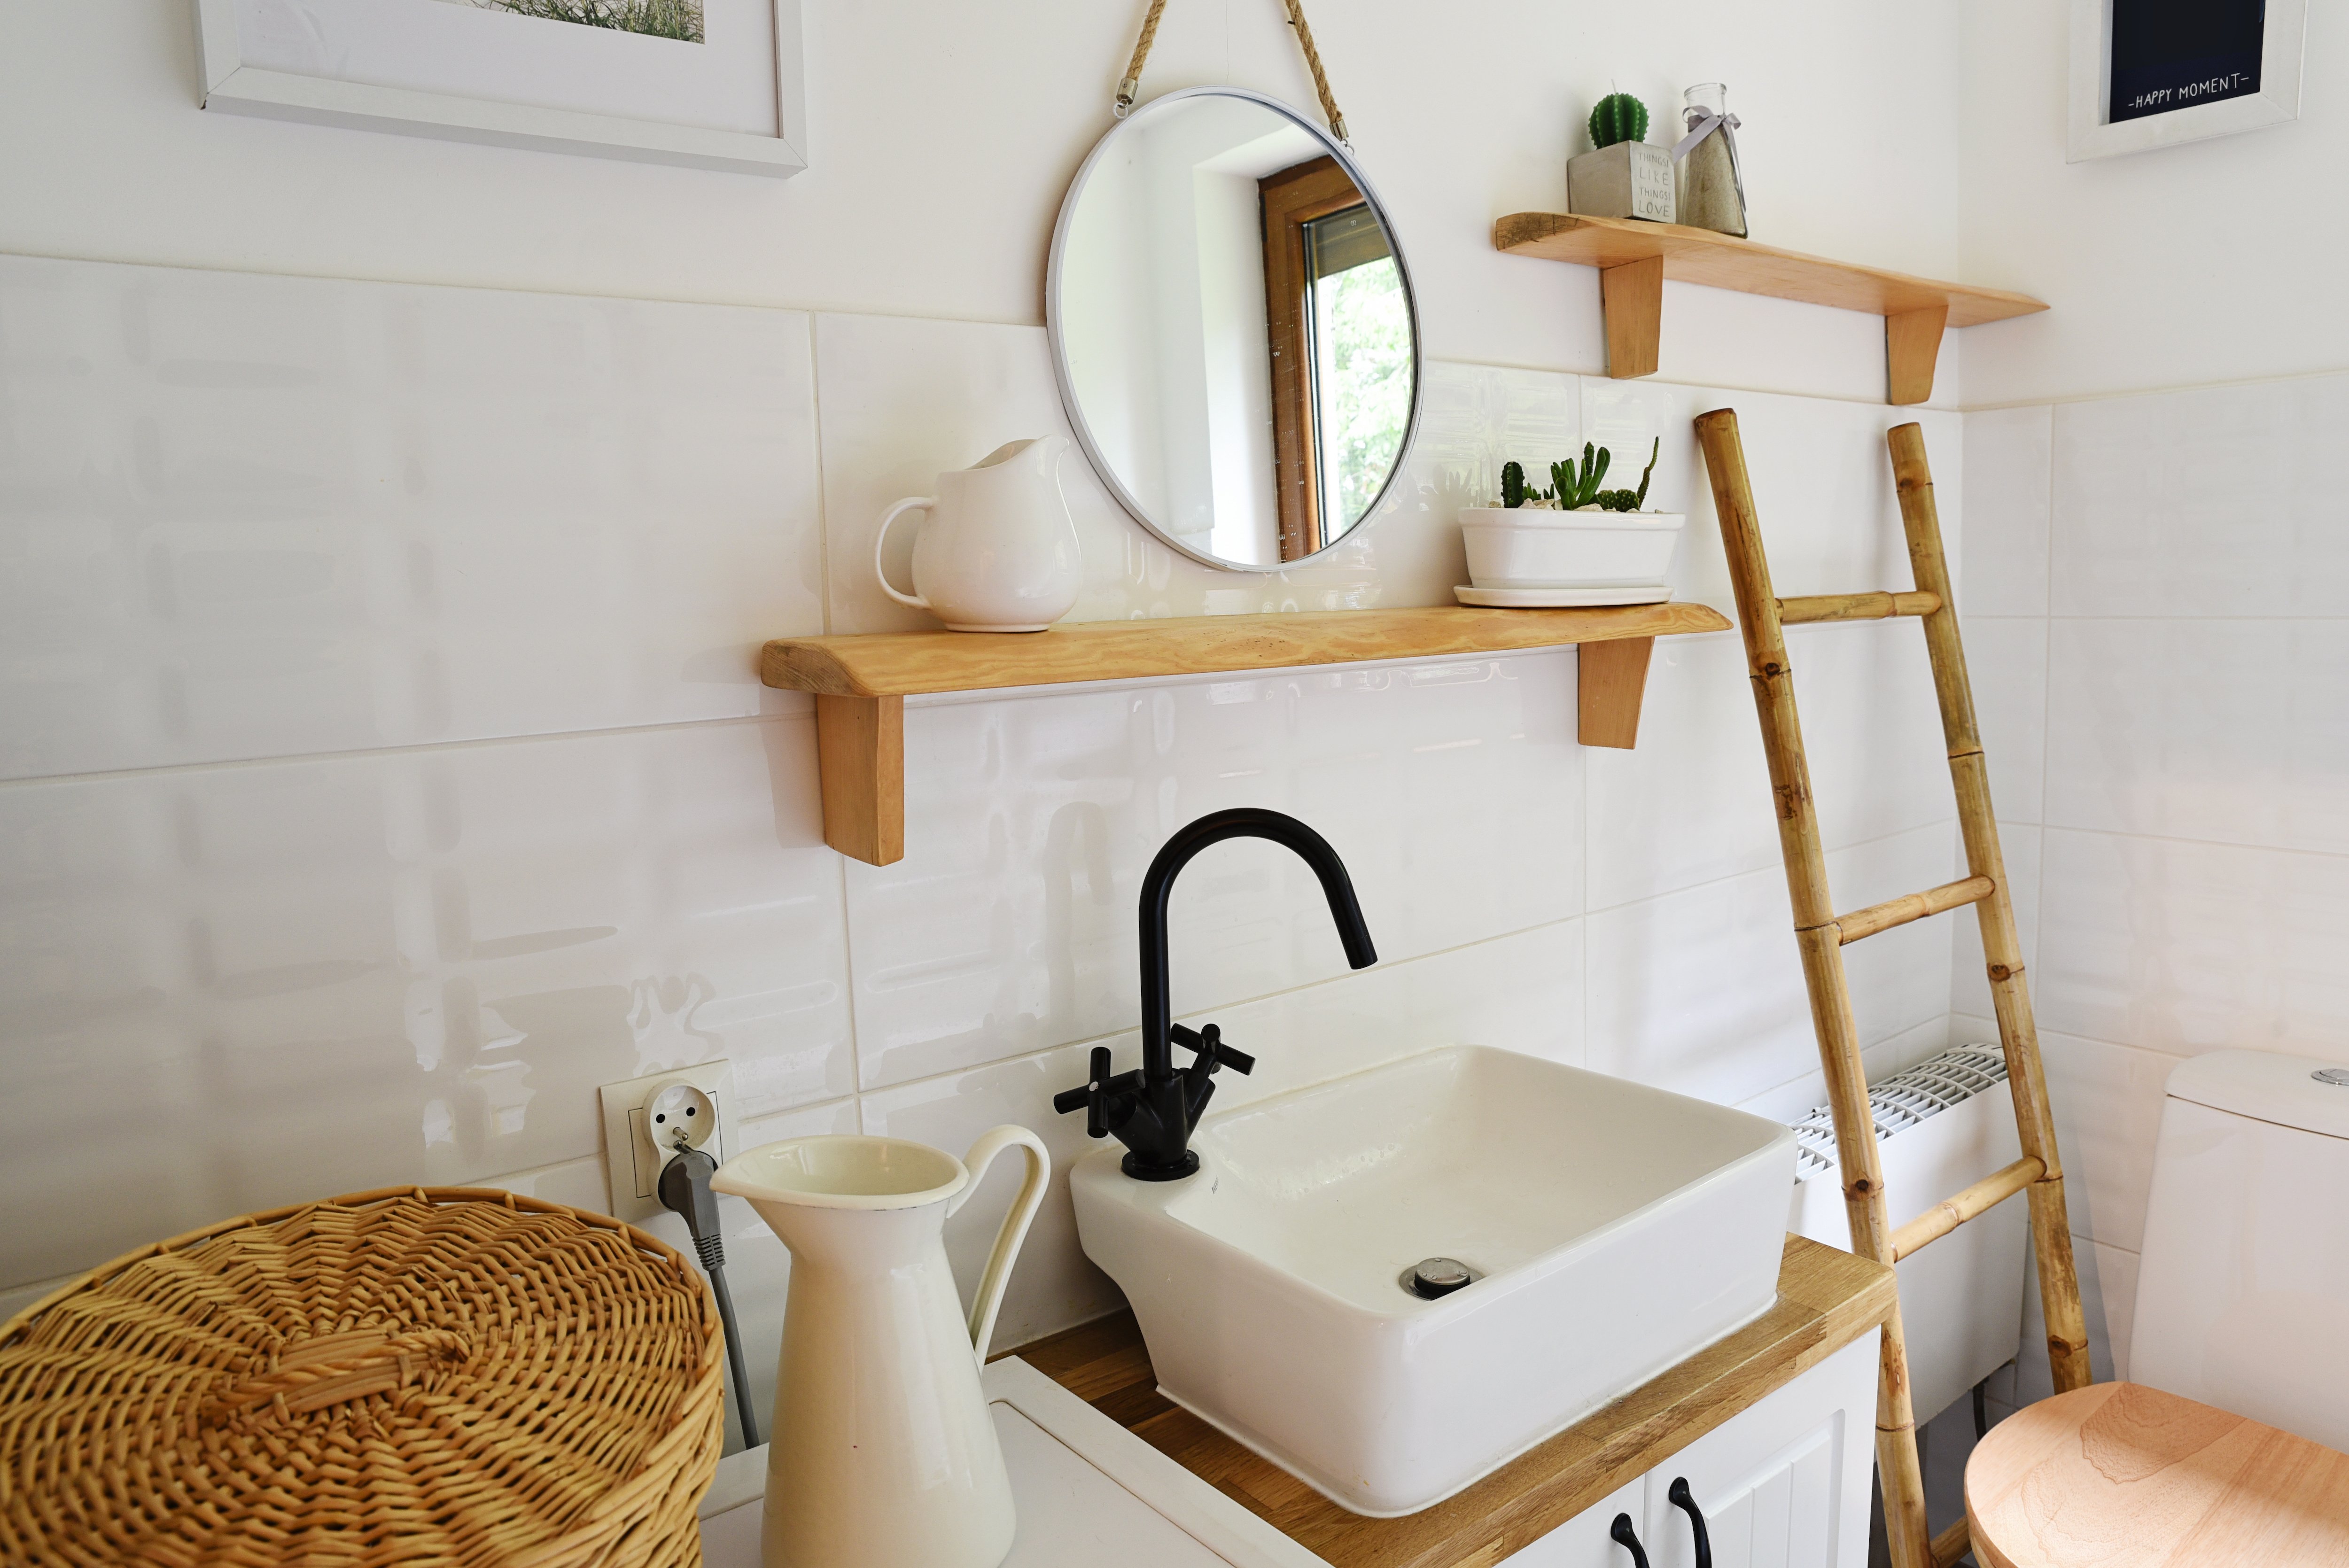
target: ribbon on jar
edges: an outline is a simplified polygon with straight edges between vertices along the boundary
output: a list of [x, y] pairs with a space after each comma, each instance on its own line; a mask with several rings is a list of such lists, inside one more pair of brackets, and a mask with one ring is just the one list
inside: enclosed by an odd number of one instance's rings
[[1683, 159], [1707, 137], [1718, 130], [1733, 156], [1735, 145], [1733, 132], [1741, 124], [1737, 115], [1707, 111], [1690, 129], [1688, 134], [1672, 147], [1670, 157], [1676, 162]]

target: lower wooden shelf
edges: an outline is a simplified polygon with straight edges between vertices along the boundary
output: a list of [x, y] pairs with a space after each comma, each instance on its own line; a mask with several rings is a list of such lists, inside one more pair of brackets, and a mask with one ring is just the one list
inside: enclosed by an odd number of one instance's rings
[[1580, 645], [1578, 738], [1585, 746], [1633, 747], [1654, 637], [1729, 630], [1728, 619], [1702, 603], [1662, 603], [1581, 609], [1506, 610], [1460, 606], [1089, 623], [1027, 634], [928, 632], [781, 639], [765, 644], [760, 667], [764, 685], [815, 694], [825, 841], [842, 853], [879, 866], [905, 855], [903, 702], [905, 696], [1099, 681], [1255, 671]]
[[1352, 1514], [1159, 1394], [1146, 1348], [1130, 1311], [1011, 1351], [1337, 1568], [1486, 1568], [1542, 1537], [1884, 1322], [1896, 1302], [1895, 1274], [1886, 1266], [1790, 1233], [1786, 1240], [1776, 1305], [1760, 1318], [1603, 1408], [1444, 1502], [1399, 1519]]

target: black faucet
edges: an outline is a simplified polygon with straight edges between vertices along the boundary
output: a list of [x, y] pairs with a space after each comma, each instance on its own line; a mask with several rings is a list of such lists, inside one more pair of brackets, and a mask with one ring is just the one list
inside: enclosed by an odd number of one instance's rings
[[[1172, 1023], [1166, 924], [1172, 886], [1180, 871], [1202, 850], [1224, 840], [1250, 835], [1287, 846], [1308, 863], [1321, 883], [1351, 968], [1361, 969], [1376, 962], [1376, 954], [1345, 867], [1326, 839], [1292, 816], [1259, 808], [1237, 808], [1208, 814], [1178, 830], [1155, 856], [1143, 881], [1140, 903], [1143, 1066], [1112, 1077], [1111, 1048], [1098, 1046], [1092, 1051], [1089, 1082], [1056, 1096], [1053, 1108], [1062, 1114], [1085, 1109], [1090, 1137], [1117, 1136], [1128, 1150], [1120, 1168], [1130, 1177], [1148, 1181], [1179, 1180], [1199, 1170], [1198, 1155], [1187, 1148], [1188, 1139], [1214, 1091], [1213, 1076], [1223, 1065], [1247, 1075], [1255, 1059], [1222, 1043], [1217, 1025], [1196, 1031]], [[1187, 1068], [1174, 1068], [1171, 1052], [1175, 1044], [1195, 1054]]]

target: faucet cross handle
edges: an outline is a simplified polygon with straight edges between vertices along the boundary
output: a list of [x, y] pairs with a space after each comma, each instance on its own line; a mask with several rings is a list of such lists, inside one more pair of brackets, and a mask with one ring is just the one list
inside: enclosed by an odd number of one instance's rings
[[1111, 1130], [1110, 1119], [1111, 1101], [1116, 1091], [1112, 1084], [1112, 1052], [1109, 1047], [1094, 1047], [1090, 1053], [1088, 1082], [1055, 1096], [1054, 1109], [1063, 1115], [1083, 1108], [1087, 1112], [1087, 1136], [1096, 1139], [1106, 1137]]
[[1210, 1023], [1196, 1032], [1178, 1024], [1170, 1027], [1169, 1036], [1171, 1042], [1191, 1051], [1201, 1059], [1193, 1066], [1204, 1068], [1206, 1072], [1212, 1074], [1221, 1066], [1227, 1066], [1245, 1076], [1252, 1073], [1256, 1059], [1251, 1056], [1222, 1043], [1219, 1026]]

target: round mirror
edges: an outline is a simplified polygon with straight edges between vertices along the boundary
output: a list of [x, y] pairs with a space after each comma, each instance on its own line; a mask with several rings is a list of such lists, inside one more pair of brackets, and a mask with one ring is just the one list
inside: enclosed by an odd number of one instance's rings
[[1167, 94], [1134, 110], [1098, 143], [1072, 181], [1055, 230], [1046, 289], [1048, 321], [1061, 390], [1080, 444], [1121, 503], [1167, 542], [1197, 561], [1238, 569], [1276, 570], [1327, 549], [1371, 512], [1401, 469], [1418, 410], [1419, 367], [1415, 317], [1407, 272], [1390, 222], [1347, 151], [1285, 104], [1242, 89], [1201, 88]]

